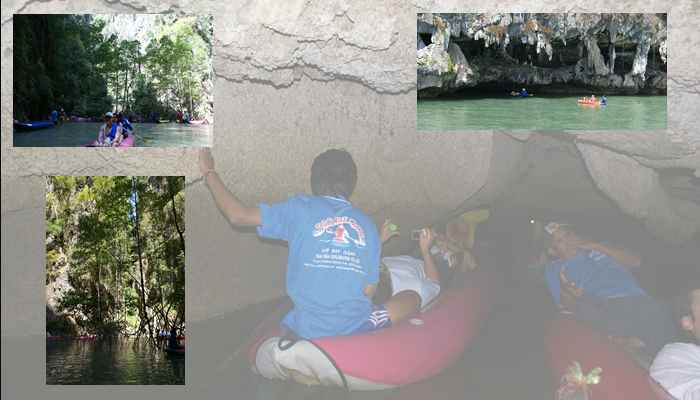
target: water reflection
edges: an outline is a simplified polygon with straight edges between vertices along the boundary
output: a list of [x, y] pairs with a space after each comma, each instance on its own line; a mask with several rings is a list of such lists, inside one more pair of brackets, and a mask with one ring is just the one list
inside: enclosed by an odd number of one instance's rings
[[181, 355], [171, 355], [145, 340], [136, 340], [122, 338], [87, 341], [75, 340], [47, 340], [46, 373], [46, 383], [63, 385], [82, 384], [97, 385], [101, 384], [126, 385], [136, 384], [141, 385], [185, 385], [185, 357]]

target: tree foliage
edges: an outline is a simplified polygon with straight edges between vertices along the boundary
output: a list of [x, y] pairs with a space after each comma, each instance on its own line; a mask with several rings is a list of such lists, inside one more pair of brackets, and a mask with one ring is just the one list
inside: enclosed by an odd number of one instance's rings
[[[147, 36], [137, 39], [124, 39], [114, 33], [107, 34], [109, 24], [117, 24], [106, 16], [76, 15], [36, 15], [20, 14], [13, 17], [14, 43], [13, 60], [14, 64], [13, 101], [15, 119], [44, 119], [52, 111], [62, 107], [70, 115], [98, 118], [107, 111], [123, 111], [136, 120], [153, 120], [160, 116], [169, 117], [186, 108], [195, 119], [208, 117], [212, 114], [211, 94], [212, 90], [211, 39], [213, 32], [210, 16], [178, 17], [169, 15], [155, 16], [138, 16], [133, 18], [149, 18], [154, 19]], [[116, 31], [128, 30], [128, 26], [116, 25]]]
[[[185, 300], [184, 287], [185, 250], [184, 243], [184, 177], [62, 177], [47, 177], [46, 213], [47, 217], [47, 298], [58, 305], [58, 311], [71, 317], [82, 332], [106, 334], [120, 333], [153, 335], [156, 331], [168, 328], [174, 324], [184, 325]], [[64, 291], [54, 291], [56, 281], [65, 281]]]

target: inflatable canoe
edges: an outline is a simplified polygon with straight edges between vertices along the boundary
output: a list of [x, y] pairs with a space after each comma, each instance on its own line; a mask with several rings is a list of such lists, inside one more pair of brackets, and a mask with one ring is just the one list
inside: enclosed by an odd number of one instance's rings
[[608, 338], [584, 324], [572, 318], [563, 316], [548, 323], [545, 333], [545, 346], [550, 367], [555, 378], [558, 382], [572, 363], [579, 362], [583, 371], [589, 371], [598, 367], [602, 368], [600, 383], [592, 386], [592, 400], [615, 400], [624, 399], [647, 400], [666, 400], [671, 398], [649, 375], [630, 355], [610, 342]]
[[[135, 135], [131, 134], [129, 136], [122, 141], [118, 147], [120, 148], [133, 147], [134, 145], [134, 136]], [[94, 141], [89, 144], [85, 146], [88, 147], [104, 147], [102, 146], [98, 146], [98, 145], [97, 141]]]
[[52, 127], [55, 125], [50, 121], [14, 121], [13, 125], [16, 130], [23, 131], [30, 131]]
[[601, 106], [601, 103], [597, 100], [593, 101], [589, 100], [578, 99], [577, 102], [577, 104], [581, 105], [590, 106]]
[[340, 386], [352, 390], [381, 390], [410, 384], [435, 376], [456, 361], [476, 335], [482, 318], [487, 310], [487, 277], [482, 271], [466, 274], [466, 281], [461, 287], [448, 289], [426, 310], [389, 328], [369, 333], [349, 336], [329, 337], [298, 341], [285, 350], [280, 347], [280, 330], [278, 321], [269, 321], [259, 327], [257, 336], [249, 348], [248, 356], [254, 371], [270, 379], [292, 380], [309, 385]]

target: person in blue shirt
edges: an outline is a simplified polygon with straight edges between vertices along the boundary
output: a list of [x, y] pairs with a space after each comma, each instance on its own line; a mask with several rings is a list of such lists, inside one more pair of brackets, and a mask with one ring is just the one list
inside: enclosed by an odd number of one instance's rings
[[600, 104], [602, 106], [606, 106], [607, 104], [607, 98], [604, 94], [602, 97], [601, 95]]
[[58, 124], [58, 118], [59, 116], [58, 111], [54, 109], [50, 114], [50, 120], [54, 125]]
[[587, 322], [601, 331], [625, 344], [632, 344], [645, 354], [652, 357], [666, 344], [674, 340], [676, 333], [670, 311], [650, 296], [640, 286], [632, 274], [622, 265], [629, 257], [623, 252], [594, 242], [581, 239], [570, 226], [560, 225], [550, 228], [551, 238], [550, 254], [555, 258], [546, 268], [545, 276], [548, 287], [554, 302], [562, 311], [573, 313], [577, 319]]
[[528, 97], [529, 95], [528, 91], [524, 88], [521, 88], [520, 94], [519, 92], [520, 97]]
[[129, 120], [128, 120], [121, 112], [117, 114], [117, 121], [122, 128], [123, 134], [125, 138], [129, 135], [127, 134], [133, 134], [134, 129]]
[[242, 204], [225, 186], [214, 169], [214, 162], [209, 151], [205, 149], [200, 152], [200, 170], [218, 208], [231, 223], [238, 226], [256, 226], [258, 235], [265, 238], [287, 241], [289, 250], [286, 279], [286, 289], [294, 308], [282, 319], [282, 327], [299, 337], [306, 339], [329, 336], [346, 335], [387, 327], [386, 310], [372, 305], [371, 298], [374, 294], [379, 277], [380, 251], [381, 247], [378, 230], [371, 218], [350, 203], [349, 198], [353, 191], [357, 180], [356, 166], [350, 154], [343, 150], [330, 149], [316, 157], [311, 168], [311, 183], [312, 195], [300, 194], [278, 203], [248, 207]]
[[99, 133], [98, 131], [97, 145], [102, 146], [118, 146], [125, 137], [123, 130], [116, 117], [112, 112], [107, 112], [104, 116], [104, 124], [100, 128]]

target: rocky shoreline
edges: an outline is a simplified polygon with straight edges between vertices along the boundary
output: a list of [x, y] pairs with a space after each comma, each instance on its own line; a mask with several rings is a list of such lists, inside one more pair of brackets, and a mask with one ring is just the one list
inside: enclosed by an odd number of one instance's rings
[[434, 97], [462, 92], [497, 91], [506, 92], [524, 86], [535, 89], [542, 94], [588, 94], [592, 91], [608, 94], [666, 94], [667, 31], [665, 14], [538, 14], [516, 13], [494, 14], [444, 14], [420, 13], [417, 17], [417, 84], [419, 97]]

